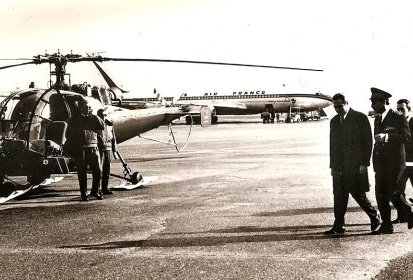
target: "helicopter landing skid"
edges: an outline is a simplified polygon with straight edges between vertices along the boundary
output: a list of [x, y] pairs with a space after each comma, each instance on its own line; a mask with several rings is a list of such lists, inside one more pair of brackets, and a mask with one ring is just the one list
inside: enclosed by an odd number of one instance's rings
[[147, 185], [157, 179], [157, 176], [147, 176], [143, 178], [137, 183], [133, 183], [131, 182], [126, 180], [119, 184], [110, 188], [112, 190], [132, 190], [140, 187], [144, 185]]
[[119, 152], [120, 151], [115, 151], [116, 158], [120, 160], [124, 169], [123, 172], [123, 176], [122, 176], [115, 174], [110, 173], [110, 176], [126, 180], [123, 183], [118, 186], [113, 187], [110, 189], [133, 189], [141, 186], [145, 182], [143, 176], [138, 172], [133, 172], [132, 174], [132, 171], [123, 158]]
[[0, 204], [4, 203], [10, 200], [14, 199], [23, 195], [34, 189], [38, 188], [40, 186], [44, 186], [49, 185], [49, 184], [58, 182], [64, 179], [64, 177], [55, 177], [51, 178], [47, 178], [42, 182], [39, 184], [34, 184], [28, 183], [24, 184], [20, 184], [9, 179], [8, 180], [8, 181], [0, 185]]
[[[4, 203], [8, 201], [23, 195], [28, 192], [40, 186], [40, 184], [30, 184], [30, 183], [23, 185], [17, 184], [13, 182], [9, 181], [4, 183], [0, 186], [2, 190], [2, 192], [0, 198], [0, 204]], [[6, 194], [6, 196], [2, 195]]]

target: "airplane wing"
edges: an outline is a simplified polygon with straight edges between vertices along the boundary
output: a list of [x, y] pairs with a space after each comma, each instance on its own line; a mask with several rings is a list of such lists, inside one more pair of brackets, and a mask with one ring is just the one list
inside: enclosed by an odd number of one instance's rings
[[158, 102], [143, 101], [139, 100], [129, 99], [124, 99], [119, 102], [119, 104], [114, 103], [113, 105], [128, 109], [139, 109], [152, 108], [161, 107], [161, 104]]
[[212, 102], [212, 105], [216, 108], [231, 109], [235, 109], [246, 110], [247, 108], [245, 104], [244, 103], [232, 102], [228, 101], [230, 102], [220, 101], [222, 102]]
[[178, 100], [176, 104], [188, 107], [186, 112], [190, 114], [194, 114], [199, 113], [199, 107], [208, 107], [212, 109], [225, 109], [242, 110], [247, 110], [247, 108], [245, 104], [236, 102], [228, 101], [222, 100], [224, 101], [217, 100], [209, 101], [205, 101], [186, 103], [181, 102]]

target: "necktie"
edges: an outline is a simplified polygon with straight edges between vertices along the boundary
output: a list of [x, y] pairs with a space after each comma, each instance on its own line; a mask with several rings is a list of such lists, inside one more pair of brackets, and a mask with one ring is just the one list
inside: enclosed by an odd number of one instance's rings
[[340, 124], [343, 125], [344, 120], [343, 116], [340, 116]]
[[378, 121], [380, 125], [382, 122], [382, 116], [381, 113], [378, 117]]

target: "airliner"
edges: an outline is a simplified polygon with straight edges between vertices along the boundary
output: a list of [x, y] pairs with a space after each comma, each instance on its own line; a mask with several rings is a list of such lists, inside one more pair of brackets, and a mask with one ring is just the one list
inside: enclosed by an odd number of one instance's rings
[[[227, 93], [211, 92], [207, 92], [200, 95], [191, 95], [184, 93], [177, 99], [170, 97], [161, 97], [154, 88], [154, 93], [158, 96], [151, 98], [137, 97], [118, 87], [101, 66], [94, 61], [94, 64], [107, 83], [112, 96], [112, 101], [118, 106], [130, 109], [155, 107], [161, 105], [169, 104], [172, 106], [186, 106], [185, 111], [199, 119], [199, 106], [208, 107], [211, 112], [211, 122], [216, 123], [218, 119], [218, 115], [240, 115], [266, 113], [262, 120], [270, 119], [273, 123], [276, 113], [288, 113], [287, 121], [291, 120], [291, 113], [303, 113], [322, 109], [332, 104], [332, 99], [330, 96], [317, 92], [313, 94], [297, 93], [281, 93], [273, 92], [269, 93], [264, 90], [235, 90]], [[193, 118], [189, 117], [186, 122], [190, 122]]]
[[[185, 92], [174, 102], [172, 97], [164, 97], [165, 101], [173, 103], [175, 105], [185, 105], [190, 113], [192, 110], [196, 111], [196, 107], [201, 106], [208, 106], [212, 113], [212, 122], [217, 122], [219, 115], [236, 115], [257, 114], [265, 112], [269, 113], [269, 117], [273, 122], [275, 113], [287, 113], [290, 118], [291, 113], [299, 112], [301, 113], [321, 110], [326, 107], [332, 105], [332, 100], [330, 96], [317, 92], [313, 94], [303, 93], [268, 93], [264, 90], [258, 90], [242, 91], [236, 90], [229, 93], [222, 94], [218, 92], [206, 93], [202, 95], [189, 95]], [[126, 93], [121, 100], [119, 98], [119, 106], [133, 108], [147, 108], [153, 106], [159, 102], [157, 98], [128, 98]]]

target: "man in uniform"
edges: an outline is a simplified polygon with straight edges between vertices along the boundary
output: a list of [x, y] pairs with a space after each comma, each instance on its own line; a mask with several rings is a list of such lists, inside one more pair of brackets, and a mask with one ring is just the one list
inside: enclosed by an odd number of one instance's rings
[[[409, 100], [405, 99], [400, 99], [397, 103], [397, 109], [406, 119], [409, 125], [410, 132], [412, 135], [413, 127], [413, 119], [410, 115], [411, 108], [409, 104]], [[413, 186], [413, 166], [407, 166], [398, 184], [399, 191], [405, 195], [405, 190], [408, 179], [410, 179], [410, 182]], [[406, 158], [406, 166], [409, 162], [410, 165], [413, 161], [413, 142], [411, 138], [409, 142], [405, 144]], [[407, 219], [400, 209], [397, 209], [397, 218], [391, 222], [394, 223], [402, 223], [407, 222]]]
[[401, 114], [392, 110], [387, 108], [391, 94], [382, 90], [375, 88], [371, 88], [371, 105], [377, 115], [374, 122], [374, 137], [375, 141], [373, 153], [373, 165], [375, 173], [376, 185], [375, 187], [377, 204], [383, 221], [380, 233], [387, 234], [392, 234], [394, 230], [391, 220], [391, 215], [390, 200], [396, 208], [405, 213], [409, 229], [413, 228], [413, 212], [402, 193], [398, 190], [397, 185], [403, 173], [406, 166], [405, 161], [406, 157], [405, 148], [405, 144], [410, 140], [410, 130], [406, 118]]
[[100, 157], [98, 149], [97, 132], [104, 129], [104, 124], [102, 119], [97, 116], [92, 114], [92, 111], [85, 100], [81, 99], [76, 102], [76, 107], [72, 118], [69, 122], [66, 135], [67, 137], [68, 149], [75, 158], [78, 177], [82, 201], [87, 201], [87, 166], [89, 166], [92, 172], [92, 188], [90, 194], [92, 196], [99, 200], [103, 199], [100, 190], [101, 170]]
[[113, 128], [113, 122], [109, 119], [103, 109], [99, 109], [97, 113], [100, 118], [104, 120], [105, 129], [98, 132], [98, 145], [101, 159], [102, 173], [102, 179], [101, 183], [102, 193], [108, 195], [112, 194], [108, 187], [109, 178], [110, 174], [111, 154], [113, 152], [116, 158], [115, 152], [117, 151], [115, 134]]
[[335, 221], [332, 228], [324, 233], [327, 235], [336, 234], [343, 234], [345, 230], [344, 226], [345, 222], [344, 218], [347, 208], [350, 193], [352, 196], [369, 217], [371, 224], [371, 231], [374, 233], [379, 231], [381, 222], [379, 213], [372, 205], [366, 195], [369, 190], [369, 185], [367, 168], [370, 164], [372, 145], [371, 127], [366, 115], [363, 114], [350, 108], [343, 94], [339, 93], [333, 96], [333, 104], [336, 111], [337, 115], [333, 117], [330, 123], [330, 162], [331, 174], [333, 178], [334, 212]]

